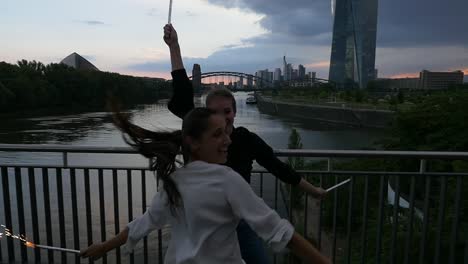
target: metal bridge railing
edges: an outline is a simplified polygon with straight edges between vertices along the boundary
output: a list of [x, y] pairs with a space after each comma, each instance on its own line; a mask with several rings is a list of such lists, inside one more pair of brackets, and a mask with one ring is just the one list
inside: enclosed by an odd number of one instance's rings
[[[336, 263], [422, 263], [433, 262], [466, 263], [468, 259], [468, 187], [467, 172], [454, 172], [447, 163], [467, 170], [468, 153], [460, 152], [343, 151], [332, 150], [275, 150], [279, 157], [309, 159], [310, 168], [298, 171], [305, 177], [324, 188], [346, 179], [352, 179], [349, 184], [330, 193], [320, 202], [281, 183], [262, 169], [255, 169], [252, 177], [252, 187], [269, 205], [293, 223], [298, 231], [310, 240]], [[103, 164], [87, 165], [71, 164], [70, 160], [75, 153], [96, 154], [137, 154], [133, 149], [125, 147], [113, 148], [29, 145], [0, 145], [0, 221], [15, 233], [23, 234], [36, 243], [78, 249], [116, 234], [131, 220], [145, 211], [158, 183], [146, 166], [111, 166]], [[163, 256], [168, 240], [169, 228], [164, 228], [147, 237], [133, 253], [127, 256], [122, 250], [115, 250], [95, 263], [163, 263]], [[26, 248], [13, 239], [4, 237], [0, 241], [0, 262], [51, 263], [93, 263], [66, 254]], [[2, 153], [28, 152], [33, 156], [43, 152], [60, 153], [61, 164], [55, 165], [7, 163], [1, 161]], [[285, 255], [273, 256], [273, 263], [295, 263], [293, 259]], [[389, 170], [395, 166], [383, 167], [382, 164], [403, 161], [402, 168], [410, 168], [414, 170]], [[380, 160], [375, 169], [375, 163], [366, 164], [370, 160]]]

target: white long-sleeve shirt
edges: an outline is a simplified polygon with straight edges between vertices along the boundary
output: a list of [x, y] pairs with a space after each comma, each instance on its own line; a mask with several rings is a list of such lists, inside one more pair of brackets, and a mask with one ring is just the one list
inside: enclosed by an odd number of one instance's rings
[[126, 245], [128, 250], [132, 250], [138, 241], [154, 230], [159, 228], [168, 223], [172, 225], [172, 238], [173, 252], [176, 264], [191, 263], [201, 263], [205, 264], [218, 263], [229, 263], [238, 264], [243, 263], [241, 258], [236, 229], [240, 219], [244, 219], [256, 233], [270, 245], [274, 251], [280, 251], [285, 247], [292, 237], [294, 230], [291, 224], [287, 220], [281, 219], [279, 215], [265, 204], [263, 200], [256, 195], [246, 181], [237, 173], [226, 166], [211, 164], [201, 161], [194, 161], [179, 169], [171, 175], [177, 186], [182, 198], [183, 206], [177, 209], [177, 215], [173, 216], [170, 211], [166, 192], [162, 189], [154, 196], [150, 208], [140, 217], [128, 224], [129, 233]]

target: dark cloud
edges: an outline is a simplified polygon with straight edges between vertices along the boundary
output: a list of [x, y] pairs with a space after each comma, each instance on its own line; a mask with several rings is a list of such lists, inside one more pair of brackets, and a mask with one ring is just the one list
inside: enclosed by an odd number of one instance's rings
[[468, 46], [468, 31], [465, 29], [468, 24], [468, 17], [465, 12], [468, 10], [468, 1], [464, 0], [449, 0], [445, 1], [435, 0], [415, 0], [409, 1], [403, 0], [379, 1], [378, 37], [377, 46], [394, 47], [435, 46], [453, 45]]
[[[333, 23], [331, 15], [331, 5], [329, 1], [307, 0], [296, 0], [292, 1], [272, 0], [211, 0], [206, 1], [216, 5], [231, 8], [240, 8], [265, 15], [258, 23], [270, 33], [259, 38], [249, 40], [254, 43], [261, 42], [289, 43], [310, 45], [312, 40], [316, 40], [315, 44], [324, 44], [323, 40], [323, 36], [330, 36]], [[331, 38], [327, 37], [325, 40], [329, 45]]]
[[[281, 57], [285, 54], [274, 47], [261, 46], [243, 47], [233, 47], [229, 49], [223, 49], [216, 52], [206, 58], [184, 58], [184, 65], [189, 72], [195, 63], [200, 64], [202, 72], [221, 71], [232, 71], [248, 73], [252, 74], [261, 69], [268, 69], [272, 72], [274, 68], [282, 68], [283, 62]], [[327, 60], [329, 55], [328, 51], [318, 50], [314, 52], [306, 52], [300, 56], [287, 56], [288, 63], [292, 63], [296, 69], [298, 64], [305, 64], [317, 62], [321, 60]], [[157, 72], [168, 71], [170, 68], [170, 60], [156, 61], [140, 63], [128, 66], [128, 70], [147, 72], [153, 71]], [[320, 77], [325, 78], [328, 71], [328, 67], [320, 69]], [[319, 54], [325, 54], [325, 57], [318, 57]], [[318, 69], [307, 69], [316, 71]]]
[[[468, 0], [449, 0], [445, 1], [435, 0], [391, 0], [379, 0], [379, 7], [377, 41], [377, 46], [388, 47], [437, 46], [446, 45], [461, 45], [466, 46], [468, 42], [468, 31], [465, 27], [468, 23], [468, 17], [465, 12], [468, 8]], [[271, 38], [276, 41], [294, 41], [298, 44], [307, 45], [321, 45], [327, 42], [330, 46], [333, 21], [331, 14], [331, 2], [324, 0], [293, 0], [289, 1], [279, 0], [205, 0], [211, 3], [228, 8], [241, 8], [265, 15], [260, 22], [261, 26], [277, 36], [267, 36], [259, 41]], [[329, 37], [323, 40], [323, 36]]]
[[[282, 65], [281, 57], [286, 53], [290, 61], [296, 68], [298, 64], [314, 64], [320, 62], [329, 61], [332, 36], [333, 20], [331, 13], [331, 0], [204, 0], [210, 3], [227, 8], [238, 8], [264, 15], [258, 22], [267, 32], [266, 34], [243, 40], [243, 45], [226, 45], [207, 58], [183, 58], [189, 72], [194, 62], [201, 64], [203, 72], [223, 70], [229, 70], [250, 73], [267, 68], [271, 70]], [[376, 65], [383, 77], [404, 73], [416, 73], [423, 69], [441, 70], [468, 69], [468, 32], [465, 28], [468, 23], [468, 17], [464, 14], [468, 8], [468, 0], [449, 0], [445, 1], [435, 0], [379, 0]], [[130, 69], [140, 71], [169, 71], [170, 61], [150, 62], [130, 66]], [[313, 69], [324, 79], [328, 74], [328, 67]]]

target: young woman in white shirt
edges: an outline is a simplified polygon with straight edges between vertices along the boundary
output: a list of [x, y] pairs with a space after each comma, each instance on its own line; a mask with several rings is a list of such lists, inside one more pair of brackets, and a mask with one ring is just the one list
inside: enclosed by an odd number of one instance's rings
[[[226, 162], [228, 147], [231, 141], [225, 131], [226, 124], [224, 118], [212, 110], [205, 108], [195, 108], [183, 120], [182, 131], [168, 132], [148, 132], [129, 122], [128, 118], [117, 112], [116, 116], [116, 124], [124, 133], [127, 142], [138, 150], [144, 156], [154, 158], [153, 168], [163, 183], [163, 188], [156, 193], [149, 208], [143, 215], [129, 223], [124, 230], [111, 239], [101, 243], [96, 243], [81, 251], [81, 256], [96, 259], [113, 249], [125, 244], [128, 250], [132, 250], [136, 243], [151, 232], [169, 223], [172, 227], [172, 250], [169, 262], [178, 264], [187, 263], [199, 263], [203, 264], [228, 263], [239, 264], [243, 263], [240, 252], [236, 229], [240, 219], [244, 219], [259, 236], [277, 252], [287, 247], [295, 254], [308, 263], [332, 263], [296, 232], [288, 221], [280, 218], [278, 214], [267, 206], [252, 190], [246, 181], [237, 173], [228, 167], [219, 165]], [[181, 148], [184, 155], [185, 165], [176, 170], [175, 159]]]

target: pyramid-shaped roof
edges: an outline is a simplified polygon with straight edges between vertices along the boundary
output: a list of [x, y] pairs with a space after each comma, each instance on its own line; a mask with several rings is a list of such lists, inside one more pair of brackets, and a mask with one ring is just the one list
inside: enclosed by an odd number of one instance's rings
[[92, 70], [99, 71], [97, 67], [95, 66], [90, 62], [75, 52], [65, 58], [59, 63], [61, 63], [65, 64], [79, 70]]

